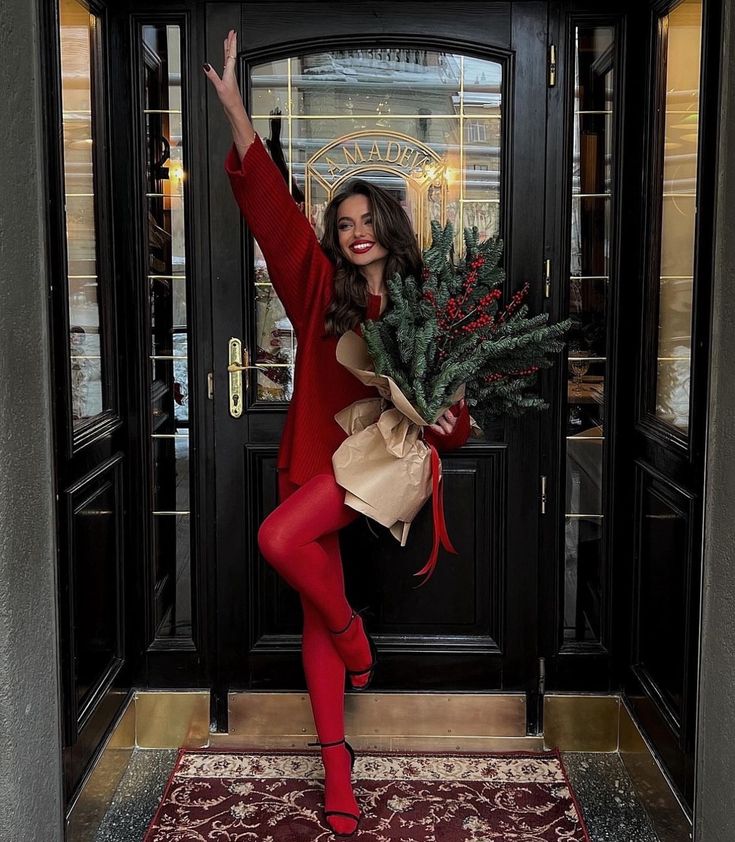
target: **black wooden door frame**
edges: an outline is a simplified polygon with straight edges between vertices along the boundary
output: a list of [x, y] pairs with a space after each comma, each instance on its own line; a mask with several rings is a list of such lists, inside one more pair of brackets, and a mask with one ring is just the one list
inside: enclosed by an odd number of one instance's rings
[[[194, 592], [200, 613], [195, 647], [152, 644], [146, 588], [145, 534], [130, 525], [146, 523], [148, 512], [134, 490], [147, 482], [148, 468], [142, 461], [144, 434], [136, 380], [149, 351], [138, 319], [142, 293], [125, 284], [140, 270], [140, 218], [108, 207], [103, 222], [115, 214], [115, 272], [117, 316], [107, 313], [108, 325], [116, 324], [121, 344], [112, 357], [126, 363], [119, 373], [117, 408], [74, 444], [63, 424], [56, 428], [58, 486], [65, 495], [123, 457], [123, 503], [126, 607], [120, 631], [121, 660], [108, 677], [118, 687], [212, 686], [215, 724], [225, 728], [228, 678], [247, 654], [233, 644], [239, 606], [226, 600], [233, 583], [214, 564], [215, 540], [221, 548], [239, 528], [236, 508], [218, 510], [214, 501], [232, 490], [215, 486], [213, 408], [203, 389], [208, 371], [216, 372], [215, 395], [226, 395], [221, 336], [239, 335], [240, 325], [211, 324], [211, 313], [233, 310], [232, 279], [242, 278], [242, 262], [235, 247], [211, 259], [221, 239], [237, 240], [231, 197], [222, 172], [223, 152], [221, 115], [198, 65], [199, 57], [219, 62], [223, 31], [238, 25], [252, 47], [245, 56], [251, 63], [273, 53], [276, 38], [288, 52], [351, 44], [357, 6], [342, 6], [333, 37], [303, 40], [303, 3], [200, 3], [194, 0], [160, 8], [132, 0], [123, 9], [98, 0], [93, 7], [106, 16], [105, 48], [120, 72], [109, 74], [107, 94], [115, 104], [116, 129], [110, 136], [112, 193], [121, 207], [139, 207], [134, 97], [127, 70], [132, 61], [133, 18], [178, 22], [183, 27], [192, 118], [188, 126], [191, 172], [203, 174], [192, 203], [192, 282], [199, 297], [193, 316], [198, 343], [194, 359], [199, 398], [196, 418], [201, 446], [191, 454], [192, 482], [196, 484], [199, 503]], [[559, 648], [559, 517], [551, 512], [539, 533], [539, 573], [506, 606], [505, 625], [530, 616], [508, 657], [506, 681], [539, 702], [534, 666], [537, 654], [547, 657], [548, 689], [609, 690], [623, 686], [632, 706], [653, 733], [665, 722], [636, 702], [649, 698], [633, 665], [634, 587], [634, 454], [648, 458], [654, 469], [673, 470], [673, 479], [694, 495], [694, 553], [701, 545], [703, 451], [707, 419], [709, 285], [701, 282], [696, 289], [692, 444], [676, 463], [655, 452], [667, 439], [645, 444], [645, 429], [619, 374], [637, 368], [638, 326], [627, 324], [626, 314], [643, 312], [643, 207], [646, 126], [640, 121], [649, 106], [651, 51], [649, 10], [634, 2], [610, 3], [606, 12], [593, 3], [555, 2], [376, 4], [384, 12], [371, 43], [395, 43], [408, 35], [417, 45], [477, 54], [486, 32], [476, 26], [480, 16], [486, 25], [513, 6], [506, 53], [511, 64], [513, 38], [543, 39], [557, 45], [557, 86], [546, 88], [546, 60], [534, 63], [531, 74], [509, 80], [514, 97], [543, 87], [547, 110], [547, 137], [514, 135], [507, 190], [519, 189], [523, 161], [545, 155], [546, 177], [537, 224], [513, 231], [511, 279], [541, 279], [543, 258], [551, 257], [556, 270], [551, 301], [552, 319], [561, 313], [564, 217], [559, 204], [567, 185], [564, 148], [570, 114], [565, 98], [571, 69], [568, 18], [618, 22], [618, 29], [619, 199], [616, 217], [618, 277], [626, 280], [625, 299], [610, 302], [614, 309], [608, 422], [616, 433], [606, 469], [612, 503], [607, 575], [610, 602], [605, 639], [597, 650]], [[719, 92], [718, 3], [705, 0], [700, 217], [698, 251], [700, 277], [711, 271]], [[699, 594], [698, 564], [692, 575], [687, 722], [679, 746], [664, 738], [662, 750], [678, 752], [682, 772], [677, 781], [684, 792], [691, 788]], [[558, 427], [545, 421], [528, 421], [517, 428], [518, 438], [540, 443], [542, 464], [539, 469], [534, 445], [523, 450], [528, 465], [554, 478]], [[68, 412], [64, 389], [66, 303], [57, 287], [52, 294], [54, 353], [59, 386], [56, 413]], [[47, 101], [50, 196], [63, 196], [58, 141], [59, 90], [50, 87]], [[70, 761], [70, 781], [92, 754], [116, 710], [104, 704], [86, 722], [91, 736]], [[60, 201], [49, 209], [51, 277], [59, 278], [65, 272]], [[254, 412], [253, 439], [265, 442], [283, 425], [283, 409]], [[68, 559], [67, 501], [60, 504], [60, 544]], [[544, 385], [557, 413], [562, 396], [562, 384], [550, 377]], [[51, 3], [44, 16], [47, 46], [55, 44], [56, 22]], [[517, 502], [529, 513], [538, 510], [537, 487], [529, 482], [526, 498]], [[54, 80], [59, 65], [55, 47], [46, 46], [46, 77]], [[517, 554], [537, 553], [536, 538], [529, 529]], [[231, 447], [243, 439], [235, 430], [218, 438], [218, 446]], [[540, 705], [529, 704], [529, 731], [540, 726]], [[224, 194], [210, 203], [205, 184], [224, 185]], [[67, 651], [61, 666], [68, 688], [72, 667]], [[77, 729], [69, 706], [65, 726], [68, 736]], [[282, 663], [298, 678], [292, 653]], [[543, 307], [539, 281], [533, 307]], [[62, 587], [69, 576], [62, 558]], [[543, 249], [533, 239], [543, 229]], [[506, 200], [506, 224], [512, 206]]]
[[[210, 250], [220, 237], [237, 238], [232, 228], [232, 201], [221, 171], [223, 152], [212, 139], [210, 123], [222, 119], [216, 102], [207, 101], [207, 81], [199, 76], [196, 59], [203, 55], [216, 63], [221, 49], [220, 29], [240, 25], [240, 33], [246, 33], [254, 47], [247, 60], [254, 62], [273, 49], [273, 40], [296, 39], [302, 34], [303, 21], [293, 9], [304, 4], [263, 3], [253, 4], [217, 3], [210, 6], [220, 23], [215, 27], [203, 4], [188, 0], [177, 13], [131, 3], [111, 33], [125, 56], [129, 37], [127, 14], [133, 13], [158, 21], [168, 16], [185, 26], [192, 118], [189, 125], [192, 171], [206, 172], [226, 190], [211, 205], [203, 189], [197, 192], [193, 210], [197, 225], [193, 284], [203, 305], [196, 310], [200, 343], [195, 357], [200, 385], [205, 382], [207, 372], [216, 369], [212, 361], [222, 354], [221, 342], [214, 346], [208, 339], [209, 323], [207, 278], [211, 275], [211, 298], [214, 307], [233, 307], [226, 280], [241, 273], [240, 260], [219, 261], [215, 271], [208, 265]], [[640, 44], [639, 22], [631, 4], [615, 4], [609, 13], [599, 11], [596, 4], [552, 2], [548, 4], [548, 41], [557, 45], [557, 86], [546, 88], [546, 68], [537, 68], [536, 82], [548, 93], [544, 247], [538, 261], [550, 256], [557, 274], [563, 263], [563, 221], [558, 198], [565, 195], [566, 174], [557, 165], [564, 160], [564, 134], [569, 114], [565, 93], [570, 51], [563, 22], [573, 13], [579, 20], [594, 15], [602, 22], [618, 21], [621, 76], [619, 80], [619, 149], [624, 150], [625, 164], [622, 178], [620, 206], [625, 206], [629, 233], [635, 229], [635, 198], [640, 195], [640, 162], [636, 165], [636, 152], [641, 140], [637, 118], [644, 109], [644, 91], [632, 71]], [[211, 404], [200, 393], [198, 423], [202, 446], [197, 461], [192, 452], [192, 471], [199, 488], [201, 530], [197, 547], [198, 574], [195, 595], [201, 607], [201, 648], [195, 652], [180, 652], [164, 647], [147, 651], [145, 636], [139, 632], [142, 614], [135, 615], [135, 645], [143, 647], [137, 682], [144, 686], [218, 686], [217, 700], [224, 705], [225, 684], [215, 678], [228, 664], [217, 665], [217, 644], [228, 624], [225, 610], [213, 593], [227, 593], [228, 581], [218, 581], [213, 559], [215, 515], [213, 465], [210, 459], [213, 417]], [[609, 638], [616, 645], [593, 651], [568, 651], [558, 658], [558, 603], [547, 595], [559, 592], [558, 557], [550, 564], [548, 554], [540, 567], [538, 582], [530, 582], [523, 604], [540, 601], [538, 628], [527, 627], [522, 650], [536, 649], [547, 658], [547, 689], [613, 689], [618, 686], [610, 671], [609, 656], [616, 657], [616, 675], [622, 677], [626, 637], [628, 626], [625, 592], [627, 577], [623, 541], [610, 548], [608, 569], [611, 576]], [[617, 443], [608, 472], [608, 481], [620, 488], [626, 474], [629, 435], [625, 420], [630, 409], [624, 399], [610, 405], [617, 415], [609, 421], [617, 430]], [[464, 50], [476, 34], [455, 12], [483, 14], [488, 5], [468, 2], [451, 9], [451, 24], [460, 27], [456, 40], [442, 38], [438, 48]], [[430, 31], [437, 28], [412, 5], [403, 4], [400, 18], [393, 12], [388, 29], [397, 40], [408, 32], [417, 42], [416, 19]], [[547, 462], [557, 443], [553, 426], [542, 416], [540, 430], [544, 464], [540, 471], [554, 478], [556, 469]], [[615, 370], [628, 370], [635, 361], [634, 345], [616, 332], [613, 338]], [[635, 239], [628, 235], [619, 254], [619, 276], [635, 275]], [[254, 435], [263, 435], [270, 424], [282, 424], [282, 409], [256, 412]], [[632, 516], [627, 495], [618, 495], [612, 514], [623, 533]], [[558, 529], [558, 517], [549, 513], [540, 536], [540, 553], [558, 545], [558, 536], [549, 540], [547, 528]], [[226, 542], [238, 524], [224, 520], [218, 511], [217, 540]], [[559, 315], [561, 276], [553, 277], [551, 304], [552, 319]], [[135, 159], [123, 132], [116, 138], [117, 158]], [[128, 320], [129, 346], [144, 355], [143, 339]], [[549, 395], [557, 403], [547, 418], [558, 409], [562, 386], [553, 380], [545, 384]], [[345, 44], [354, 19], [346, 7], [339, 23]], [[138, 237], [134, 221], [122, 220], [121, 239]], [[120, 98], [118, 118], [133, 120], [133, 106]], [[267, 7], [278, 16], [278, 27], [273, 16], [248, 17], [254, 6]], [[542, 267], [529, 259], [522, 274], [539, 279]], [[216, 390], [220, 396], [227, 386], [220, 367], [217, 371]], [[135, 464], [133, 481], [144, 482], [145, 466]], [[323, 41], [297, 43], [298, 48], [326, 46]], [[535, 494], [526, 501], [529, 511], [535, 511], [538, 504]], [[527, 10], [547, 4], [520, 3], [513, 6]], [[509, 274], [516, 279], [521, 277], [521, 267], [515, 265]], [[134, 593], [136, 603], [144, 596], [139, 582]], [[490, 7], [491, 16], [509, 4], [501, 3]], [[528, 140], [527, 156], [534, 144], [543, 143], [538, 137]], [[538, 39], [538, 28], [530, 26], [527, 35]], [[122, 191], [126, 190], [122, 173], [115, 185]], [[542, 307], [539, 284], [536, 288], [540, 297], [532, 305]], [[129, 301], [127, 306], [139, 309], [140, 301]], [[526, 436], [534, 440], [533, 421]], [[529, 241], [527, 254], [532, 254], [536, 244]], [[235, 661], [243, 655], [233, 649], [232, 657]], [[135, 411], [132, 401], [128, 406], [131, 418]], [[527, 687], [530, 694], [536, 689], [535, 682]], [[515, 17], [517, 23], [523, 18], [519, 11]], [[143, 523], [145, 511], [137, 513]], [[519, 160], [523, 150], [516, 145]], [[139, 502], [133, 499], [131, 513]]]

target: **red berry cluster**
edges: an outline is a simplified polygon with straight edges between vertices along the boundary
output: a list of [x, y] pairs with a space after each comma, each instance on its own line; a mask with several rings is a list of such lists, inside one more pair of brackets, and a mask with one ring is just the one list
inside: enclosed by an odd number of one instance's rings
[[525, 369], [506, 372], [498, 372], [486, 375], [482, 378], [485, 383], [491, 383], [496, 382], [510, 376], [519, 377], [529, 376], [535, 373], [539, 370], [539, 366], [531, 366]]
[[501, 297], [501, 291], [496, 289], [491, 291], [481, 298], [478, 303], [476, 309], [480, 314], [477, 318], [461, 327], [461, 330], [466, 333], [472, 333], [493, 323], [495, 318], [485, 311], [489, 305]]
[[492, 302], [500, 298], [502, 293], [498, 288], [489, 292], [479, 300], [478, 305], [478, 309], [483, 310]]
[[478, 270], [483, 266], [485, 261], [483, 257], [478, 255], [468, 263], [469, 270], [466, 275], [463, 284], [463, 292], [458, 301], [462, 304], [470, 297], [476, 285], [478, 277]]
[[[486, 293], [468, 309], [464, 307], [470, 300], [477, 285], [479, 273], [486, 261], [482, 255], [478, 255], [466, 263], [467, 273], [463, 281], [461, 293], [448, 299], [445, 307], [440, 309], [433, 292], [427, 289], [423, 293], [423, 299], [431, 304], [436, 314], [438, 330], [442, 337], [438, 353], [439, 360], [445, 360], [449, 355], [447, 348], [455, 338], [472, 334], [496, 324], [495, 316], [487, 311], [503, 295], [499, 289], [492, 290]], [[425, 282], [430, 276], [430, 272], [424, 267], [423, 276]], [[520, 305], [522, 298], [513, 307]]]
[[433, 297], [431, 302], [436, 310], [438, 326], [440, 332], [445, 334], [451, 331], [453, 323], [462, 319], [464, 315], [461, 309], [461, 303], [457, 298], [451, 297], [448, 301], [444, 311], [440, 311]]
[[498, 324], [502, 324], [513, 315], [523, 302], [529, 290], [529, 285], [527, 281], [522, 288], [514, 293], [510, 301], [504, 310], [499, 316], [497, 320]]

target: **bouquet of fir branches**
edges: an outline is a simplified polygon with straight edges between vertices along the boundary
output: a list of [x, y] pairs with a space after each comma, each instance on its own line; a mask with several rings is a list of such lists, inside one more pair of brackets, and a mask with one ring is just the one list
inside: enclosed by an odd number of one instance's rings
[[495, 418], [547, 407], [537, 392], [537, 371], [553, 364], [553, 355], [564, 348], [563, 336], [570, 326], [569, 320], [549, 326], [547, 314], [528, 316], [527, 283], [506, 302], [501, 299], [504, 273], [500, 265], [503, 245], [498, 238], [478, 242], [478, 228], [464, 229], [466, 255], [457, 265], [450, 258], [454, 229], [432, 222], [432, 243], [424, 252], [423, 278], [395, 276], [387, 281], [391, 306], [380, 320], [364, 322], [361, 329], [377, 374], [390, 376], [422, 417], [431, 423], [446, 409], [460, 385], [466, 384], [466, 399], [472, 415], [480, 427]]

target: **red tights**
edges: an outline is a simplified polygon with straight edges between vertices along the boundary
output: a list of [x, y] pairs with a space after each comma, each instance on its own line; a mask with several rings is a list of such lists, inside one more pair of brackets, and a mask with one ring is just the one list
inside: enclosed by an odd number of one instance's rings
[[[332, 474], [318, 474], [301, 486], [294, 485], [282, 471], [279, 475], [280, 505], [264, 519], [258, 534], [259, 547], [266, 560], [300, 596], [304, 619], [302, 645], [303, 666], [319, 741], [327, 744], [344, 738], [344, 698], [345, 668], [358, 671], [371, 663], [370, 647], [362, 627], [362, 618], [358, 615], [344, 634], [336, 636], [329, 631], [343, 629], [351, 617], [351, 608], [346, 598], [338, 532], [357, 517], [357, 512], [344, 505], [345, 492], [336, 482]], [[321, 749], [325, 772], [325, 808], [359, 814], [350, 781], [350, 757], [343, 744]], [[337, 833], [350, 833], [356, 825], [349, 817], [329, 816], [328, 821]]]

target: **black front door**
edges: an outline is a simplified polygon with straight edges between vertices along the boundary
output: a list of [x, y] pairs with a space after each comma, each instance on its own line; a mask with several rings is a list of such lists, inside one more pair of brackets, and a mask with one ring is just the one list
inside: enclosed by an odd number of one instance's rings
[[[258, 134], [268, 139], [276, 126], [290, 176], [304, 195], [305, 212], [319, 233], [322, 210], [336, 187], [356, 171], [395, 191], [405, 204], [424, 245], [431, 219], [454, 222], [460, 247], [461, 227], [477, 225], [482, 236], [503, 236], [508, 294], [529, 280], [533, 310], [542, 308], [547, 29], [546, 3], [435, 6], [415, 3], [372, 3], [368, 20], [358, 4], [210, 4], [206, 20], [208, 60], [218, 62], [227, 30], [238, 28], [241, 89]], [[446, 516], [459, 555], [443, 554], [431, 582], [418, 590], [412, 573], [424, 564], [432, 534], [428, 506], [415, 524], [408, 547], [401, 549], [388, 532], [359, 520], [342, 534], [350, 602], [373, 607], [381, 663], [373, 686], [378, 690], [533, 690], [537, 684], [538, 434], [548, 415], [497, 424], [444, 459]], [[241, 220], [222, 165], [232, 138], [213, 91], [209, 91], [209, 200], [213, 302], [216, 506], [216, 603], [219, 701], [228, 689], [294, 689], [304, 687], [299, 654], [300, 610], [296, 594], [278, 580], [257, 552], [258, 525], [277, 502], [276, 457], [292, 384], [297, 338], [272, 289], [263, 257]], [[242, 406], [233, 406], [227, 369], [235, 339], [257, 367], [244, 377]], [[422, 179], [413, 179], [406, 165], [417, 149], [428, 159]]]

